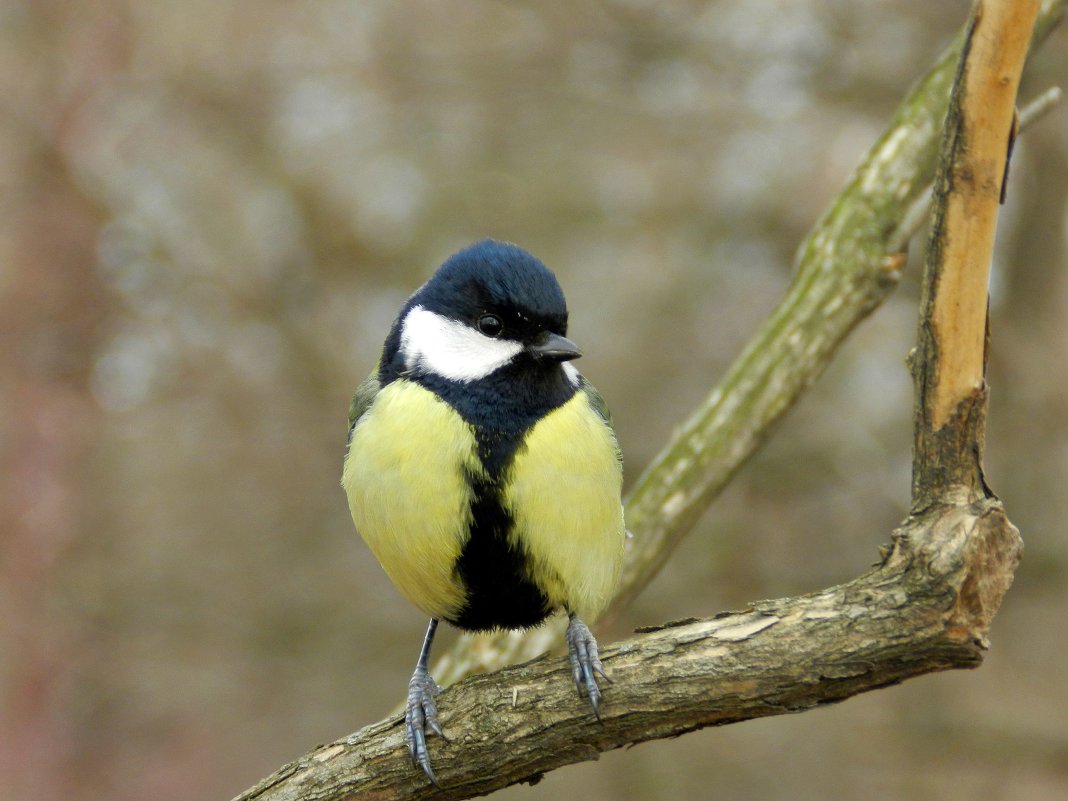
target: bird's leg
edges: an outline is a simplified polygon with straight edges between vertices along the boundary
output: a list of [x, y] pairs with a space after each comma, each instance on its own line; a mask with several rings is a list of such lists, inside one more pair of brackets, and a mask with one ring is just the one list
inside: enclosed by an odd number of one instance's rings
[[580, 695], [585, 694], [589, 699], [595, 714], [599, 718], [599, 710], [601, 698], [601, 692], [598, 686], [595, 674], [600, 674], [606, 681], [610, 681], [605, 673], [599, 657], [597, 643], [589, 628], [574, 613], [569, 613], [569, 622], [566, 633], [570, 661], [574, 680]]
[[430, 621], [423, 643], [416, 667], [410, 680], [406, 705], [405, 720], [405, 738], [414, 765], [420, 767], [429, 779], [437, 786], [437, 781], [430, 764], [426, 738], [428, 728], [440, 737], [446, 739], [438, 721], [434, 698], [440, 693], [440, 689], [429, 674], [427, 665], [431, 646], [438, 622], [436, 618]]

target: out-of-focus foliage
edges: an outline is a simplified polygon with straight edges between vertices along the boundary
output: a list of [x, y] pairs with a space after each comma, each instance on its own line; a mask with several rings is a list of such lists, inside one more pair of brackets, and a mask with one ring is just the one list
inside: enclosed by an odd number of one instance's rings
[[[784, 289], [794, 247], [887, 119], [899, 98], [967, 15], [965, 2], [682, 2], [662, 0], [392, 3], [369, 0], [182, 2], [11, 0], [0, 9], [0, 536], [0, 798], [26, 800], [227, 798], [307, 748], [376, 721], [400, 700], [424, 623], [395, 593], [353, 533], [338, 481], [349, 393], [371, 367], [396, 307], [453, 249], [484, 235], [519, 241], [555, 268], [568, 294], [583, 369], [611, 402], [632, 478], [722, 370]], [[803, 799], [808, 798], [1053, 799], [1068, 796], [1068, 693], [1062, 620], [1068, 615], [1068, 494], [1068, 113], [1059, 108], [1019, 142], [993, 277], [989, 477], [1027, 541], [1025, 561], [992, 634], [994, 649], [980, 672], [923, 679], [819, 713], [761, 721], [607, 755], [600, 762], [558, 772], [514, 797]], [[848, 343], [833, 366], [711, 512], [625, 622], [646, 624], [822, 587], [861, 572], [907, 507], [911, 389], [902, 360], [914, 337], [916, 249], [903, 287]], [[1035, 58], [1024, 97], [1068, 75], [1064, 31]]]

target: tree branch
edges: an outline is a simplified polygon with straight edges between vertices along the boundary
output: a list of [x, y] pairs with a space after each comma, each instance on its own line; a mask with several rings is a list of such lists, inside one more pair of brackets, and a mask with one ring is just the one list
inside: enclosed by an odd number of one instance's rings
[[981, 2], [975, 6], [946, 122], [924, 278], [918, 344], [911, 361], [917, 390], [913, 482], [913, 508], [939, 498], [958, 486], [972, 496], [988, 494], [982, 478], [982, 451], [986, 403], [985, 380], [989, 273], [999, 204], [1015, 125], [1014, 103], [1038, 7], [1037, 0], [1014, 2]]
[[[904, 251], [916, 228], [914, 211], [927, 209], [938, 157], [939, 137], [966, 30], [958, 35], [904, 99], [887, 128], [797, 251], [794, 277], [781, 302], [716, 385], [635, 483], [625, 502], [625, 517], [631, 535], [618, 592], [602, 619], [615, 620], [660, 571], [674, 549], [691, 530], [707, 508], [762, 443], [771, 429], [823, 372], [841, 343], [896, 287], [906, 261]], [[432, 673], [444, 687], [468, 676], [534, 657], [561, 644], [566, 621], [554, 620], [531, 632], [508, 632], [490, 636], [463, 634], [435, 664]], [[1065, 0], [1044, 0], [1034, 27], [1033, 48], [1042, 43], [1064, 14]]]
[[798, 598], [767, 601], [708, 620], [681, 621], [611, 645], [601, 652], [612, 682], [598, 723], [590, 714], [586, 700], [576, 696], [566, 659], [547, 657], [470, 678], [446, 690], [438, 705], [449, 742], [434, 741], [435, 770], [442, 788], [436, 788], [412, 767], [405, 750], [402, 719], [391, 718], [317, 750], [282, 769], [240, 798], [303, 801], [357, 797], [383, 799], [465, 799], [523, 781], [536, 782], [542, 773], [633, 743], [682, 734], [703, 727], [804, 710], [933, 671], [978, 666], [985, 643], [985, 627], [1002, 591], [983, 577], [1015, 566], [1012, 531], [997, 503], [991, 502], [971, 508], [947, 507], [916, 518], [895, 532], [895, 551], [885, 563], [850, 583]]
[[[988, 629], [1021, 554], [1019, 535], [981, 479], [985, 387], [974, 371], [976, 320], [974, 304], [984, 286], [989, 253], [968, 250], [968, 258], [944, 258], [961, 243], [960, 225], [973, 232], [971, 242], [990, 242], [967, 211], [958, 218], [949, 209], [998, 197], [1000, 176], [991, 184], [989, 169], [962, 178], [960, 156], [976, 143], [974, 112], [990, 114], [990, 127], [1005, 133], [1015, 93], [1035, 3], [980, 2], [963, 40], [967, 62], [957, 74], [942, 154], [951, 159], [942, 169], [925, 283], [919, 350], [912, 367], [917, 380], [916, 460], [912, 516], [896, 532], [881, 564], [851, 582], [810, 595], [758, 603], [745, 610], [653, 629], [603, 649], [604, 664], [612, 679], [599, 722], [591, 718], [585, 700], [575, 696], [566, 660], [548, 657], [465, 680], [446, 690], [439, 702], [442, 725], [452, 740], [435, 743], [435, 768], [443, 789], [428, 784], [406, 757], [400, 718], [384, 720], [291, 763], [246, 792], [240, 799], [463, 798], [486, 793], [620, 746], [740, 720], [807, 709], [937, 670], [979, 665]], [[712, 395], [640, 481], [627, 506], [635, 536], [622, 603], [645, 584], [712, 495], [755, 448], [770, 425], [822, 369], [842, 337], [891, 290], [904, 258], [887, 261], [901, 214], [923, 191], [933, 170], [934, 133], [944, 113], [951, 63], [944, 59], [911, 95], [891, 126], [801, 249], [797, 273], [786, 299]], [[996, 110], [977, 82], [987, 62], [996, 64], [992, 91], [1006, 95]], [[1043, 6], [1044, 25], [1064, 7], [1061, 1]], [[989, 157], [1005, 139], [975, 148]], [[961, 355], [971, 367], [946, 366]], [[958, 383], [945, 377], [958, 372], [970, 378]], [[981, 225], [993, 227], [995, 215], [987, 213]]]

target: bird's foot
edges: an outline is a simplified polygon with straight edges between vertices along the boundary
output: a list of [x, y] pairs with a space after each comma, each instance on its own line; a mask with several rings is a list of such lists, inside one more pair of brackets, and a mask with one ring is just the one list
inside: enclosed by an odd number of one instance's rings
[[447, 741], [438, 721], [435, 698], [441, 691], [425, 668], [421, 666], [416, 669], [409, 683], [405, 717], [405, 739], [414, 765], [420, 767], [433, 784], [438, 784], [430, 763], [426, 738], [428, 729]]
[[580, 695], [585, 694], [589, 699], [595, 715], [600, 718], [599, 709], [602, 695], [596, 679], [597, 673], [606, 681], [610, 681], [604, 670], [598, 654], [598, 645], [588, 626], [572, 614], [566, 633], [569, 655], [573, 677]]

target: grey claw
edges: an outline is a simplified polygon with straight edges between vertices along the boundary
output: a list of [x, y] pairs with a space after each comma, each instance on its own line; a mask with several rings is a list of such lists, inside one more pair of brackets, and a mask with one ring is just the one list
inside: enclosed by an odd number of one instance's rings
[[431, 767], [426, 739], [427, 728], [440, 737], [446, 739], [439, 723], [434, 699], [441, 691], [425, 669], [417, 669], [410, 680], [405, 715], [405, 738], [414, 766], [420, 767], [433, 784], [438, 785], [435, 775]]
[[588, 627], [577, 617], [571, 616], [566, 634], [573, 679], [580, 695], [585, 694], [589, 699], [595, 715], [600, 718], [600, 706], [602, 695], [595, 674], [600, 674], [606, 681], [610, 681], [606, 675], [599, 657], [597, 642]]

